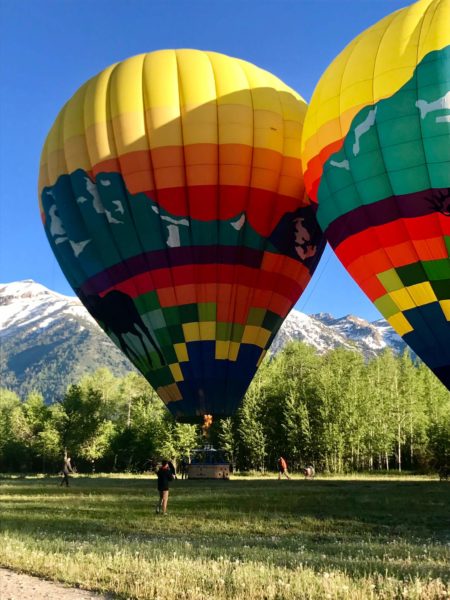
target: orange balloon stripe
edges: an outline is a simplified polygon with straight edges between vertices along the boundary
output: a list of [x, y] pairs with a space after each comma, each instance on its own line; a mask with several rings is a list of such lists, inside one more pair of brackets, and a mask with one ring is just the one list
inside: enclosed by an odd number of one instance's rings
[[[133, 194], [146, 190], [163, 189], [186, 185], [205, 185], [218, 184], [260, 187], [269, 191], [277, 191], [282, 195], [299, 198], [303, 196], [304, 192], [300, 159], [283, 155], [273, 150], [236, 144], [196, 144], [188, 146], [174, 146], [159, 148], [152, 150], [137, 150], [115, 157], [106, 158], [86, 170], [93, 178], [100, 173], [121, 172], [126, 182], [128, 191]], [[39, 195], [45, 186], [54, 185], [55, 181], [49, 177], [45, 162], [41, 166], [39, 186]], [[61, 162], [65, 165], [62, 150], [56, 151], [61, 155]], [[60, 169], [59, 175], [67, 174], [66, 170]]]
[[103, 291], [101, 295], [103, 296], [114, 289], [135, 297], [143, 293], [162, 288], [183, 286], [189, 284], [196, 285], [229, 283], [227, 284], [245, 285], [257, 289], [265, 289], [270, 290], [275, 289], [285, 297], [290, 298], [292, 302], [296, 301], [303, 288], [300, 283], [279, 273], [273, 273], [256, 269], [242, 265], [212, 264], [196, 264], [194, 269], [192, 265], [152, 270], [151, 282], [147, 273], [139, 274]]
[[[298, 197], [299, 186], [301, 186], [301, 162], [299, 158], [287, 157], [276, 151], [264, 148], [259, 148], [238, 144], [194, 144], [185, 146], [172, 146], [132, 152], [99, 162], [92, 167], [92, 173], [96, 175], [102, 172], [121, 172], [126, 182], [130, 193], [138, 193], [144, 190], [171, 188], [183, 185], [206, 185], [215, 184], [248, 186], [251, 182], [255, 187], [264, 187], [264, 183], [271, 189], [278, 189], [279, 175], [281, 171], [282, 195]], [[137, 174], [146, 172], [150, 175], [152, 183], [151, 187], [139, 188]], [[272, 172], [274, 180], [269, 177]]]
[[323, 170], [323, 166], [331, 155], [341, 149], [345, 139], [340, 139], [329, 144], [321, 149], [320, 153], [311, 159], [308, 163], [307, 168], [304, 174], [304, 183], [310, 197], [313, 201], [317, 202], [317, 193]]
[[309, 281], [311, 275], [310, 273], [303, 263], [289, 257], [265, 251], [260, 268], [265, 271], [275, 272], [297, 281]]
[[[437, 258], [448, 258], [448, 255], [436, 257], [436, 252], [441, 255], [446, 247], [442, 239], [442, 235], [450, 235], [450, 220], [446, 217], [442, 217], [437, 221], [435, 213], [415, 218], [401, 219], [378, 226], [372, 227], [349, 237], [334, 249], [345, 265], [350, 265], [356, 255], [368, 254], [374, 251], [381, 245], [388, 249], [392, 247], [397, 247], [401, 244], [406, 243], [405, 250], [402, 254], [405, 265], [418, 260], [433, 260]], [[438, 246], [434, 245], [433, 236], [442, 241]], [[417, 257], [419, 249], [422, 255]]]
[[[160, 303], [163, 308], [199, 303], [216, 303], [217, 309], [216, 321], [245, 324], [247, 320], [247, 311], [251, 308], [259, 308], [273, 312], [283, 318], [289, 313], [293, 305], [292, 300], [278, 293], [267, 290], [256, 290], [245, 285], [220, 284], [216, 285], [206, 285], [199, 288], [192, 284], [173, 288], [159, 289], [157, 293]], [[244, 302], [240, 304], [235, 300], [244, 298]], [[247, 301], [250, 296], [251, 294], [251, 302]]]
[[[259, 308], [268, 310], [284, 318], [293, 307], [293, 301], [279, 293], [268, 290], [251, 288], [245, 285], [219, 284], [211, 284], [202, 286], [200, 291], [196, 285], [189, 285], [159, 289], [157, 290], [159, 301], [163, 308], [195, 303], [217, 302], [217, 321], [230, 322], [238, 322], [234, 310], [239, 311], [238, 306], [234, 304], [234, 299], [242, 294], [252, 294], [249, 308]], [[246, 316], [242, 323], [246, 323]]]

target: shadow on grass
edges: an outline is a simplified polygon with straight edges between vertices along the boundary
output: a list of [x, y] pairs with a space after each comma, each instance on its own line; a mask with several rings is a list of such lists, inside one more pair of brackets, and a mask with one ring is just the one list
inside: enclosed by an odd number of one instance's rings
[[77, 477], [69, 489], [58, 488], [55, 480], [17, 480], [0, 487], [2, 514], [0, 530], [19, 538], [44, 539], [50, 550], [64, 543], [68, 553], [87, 541], [89, 552], [137, 548], [150, 558], [157, 553], [167, 554], [167, 561], [174, 552], [209, 560], [221, 557], [291, 567], [302, 564], [318, 570], [340, 569], [354, 576], [388, 572], [401, 577], [446, 577], [450, 533], [447, 514], [450, 501], [450, 485], [426, 481], [365, 481], [327, 480], [305, 481], [238, 480], [229, 482], [175, 481], [172, 487], [169, 506], [172, 513], [167, 520], [153, 513], [157, 497], [155, 480], [92, 479]]
[[[268, 520], [283, 518], [288, 523], [298, 521], [307, 517], [317, 520], [347, 520], [373, 526], [380, 529], [405, 528], [405, 536], [446, 537], [450, 532], [448, 509], [450, 502], [450, 486], [447, 482], [423, 481], [366, 481], [326, 480], [304, 481], [300, 480], [284, 481], [258, 480], [216, 481], [177, 481], [172, 484], [170, 502], [174, 510], [188, 518], [201, 514], [202, 519], [212, 520], [226, 516], [228, 521], [239, 521], [246, 517]], [[156, 480], [83, 478], [79, 477], [72, 481], [69, 488], [59, 487], [57, 479], [14, 480], [8, 482], [7, 486], [0, 485], [3, 506], [11, 502], [17, 508], [35, 504], [34, 511], [46, 505], [60, 502], [77, 504], [77, 510], [94, 509], [123, 511], [122, 502], [126, 502], [127, 513], [133, 518], [133, 511], [148, 512], [157, 500]]]

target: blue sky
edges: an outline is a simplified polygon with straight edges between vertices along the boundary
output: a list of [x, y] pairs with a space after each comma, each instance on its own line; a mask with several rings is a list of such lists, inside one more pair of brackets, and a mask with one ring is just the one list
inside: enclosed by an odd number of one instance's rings
[[[355, 36], [387, 14], [410, 3], [405, 0], [186, 0], [0, 0], [0, 165], [0, 283], [31, 278], [60, 293], [73, 295], [50, 249], [40, 220], [37, 199], [37, 182], [40, 154], [46, 135], [62, 106], [86, 80], [111, 64], [136, 54], [164, 48], [196, 48], [221, 52], [242, 58], [271, 71], [309, 100], [320, 76], [331, 61]], [[350, 313], [372, 320], [381, 316], [346, 273], [328, 248], [309, 286], [296, 306], [306, 313], [327, 312], [340, 316]]]

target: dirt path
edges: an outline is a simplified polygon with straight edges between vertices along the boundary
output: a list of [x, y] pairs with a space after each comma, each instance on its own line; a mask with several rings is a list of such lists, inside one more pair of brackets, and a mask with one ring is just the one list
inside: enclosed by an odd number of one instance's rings
[[88, 591], [75, 588], [70, 588], [58, 583], [55, 583], [35, 577], [0, 568], [0, 600], [109, 600], [106, 596], [98, 595]]

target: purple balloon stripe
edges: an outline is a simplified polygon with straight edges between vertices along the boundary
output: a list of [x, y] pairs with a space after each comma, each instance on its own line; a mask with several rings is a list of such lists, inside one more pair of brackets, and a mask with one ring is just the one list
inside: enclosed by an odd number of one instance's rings
[[83, 294], [98, 294], [109, 288], [137, 275], [150, 271], [194, 264], [237, 264], [259, 269], [262, 262], [264, 251], [247, 247], [212, 245], [214, 246], [198, 246], [169, 248], [162, 250], [151, 251], [131, 258], [110, 267], [86, 280], [81, 287]]
[[393, 196], [374, 203], [361, 206], [339, 217], [329, 225], [326, 231], [326, 237], [331, 246], [335, 248], [346, 239], [368, 228], [383, 225], [402, 218], [414, 218], [428, 215], [440, 210], [437, 199], [440, 194], [444, 194], [446, 190], [429, 190], [398, 196]]

